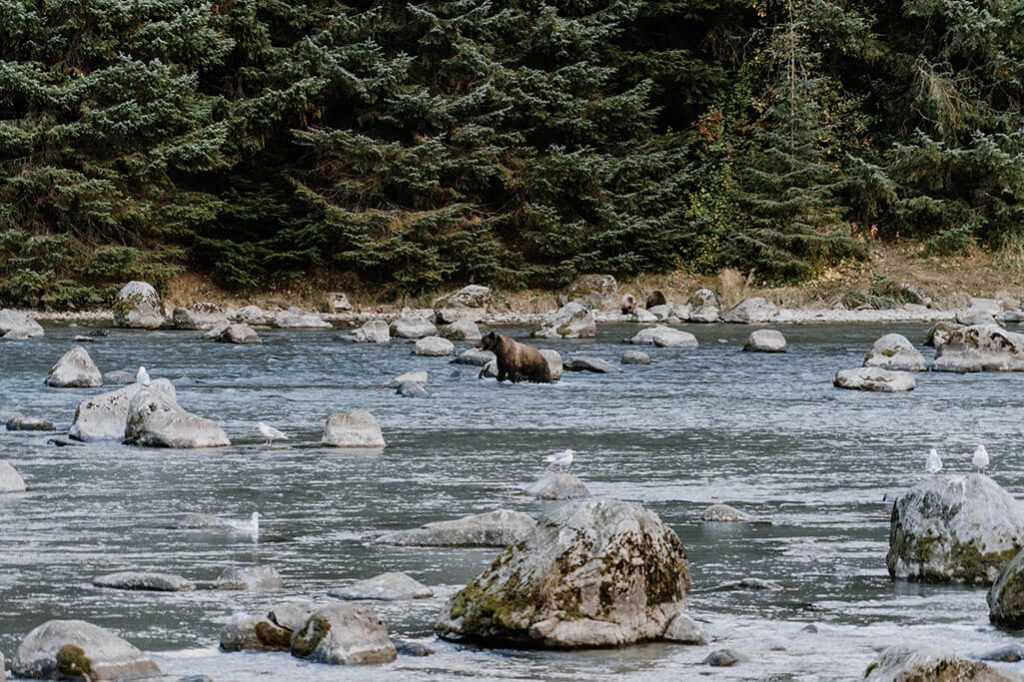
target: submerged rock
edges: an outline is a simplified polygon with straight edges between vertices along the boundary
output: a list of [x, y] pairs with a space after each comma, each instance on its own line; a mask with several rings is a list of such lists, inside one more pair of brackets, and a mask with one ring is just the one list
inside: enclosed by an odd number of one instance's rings
[[32, 678], [57, 679], [82, 677], [92, 681], [160, 675], [159, 667], [141, 651], [109, 630], [81, 620], [50, 620], [32, 630], [21, 642], [11, 669], [16, 675]]
[[159, 295], [151, 285], [145, 282], [137, 281], [130, 281], [119, 292], [113, 307], [113, 326], [118, 327], [152, 329], [158, 328], [164, 324], [163, 305]]
[[369, 607], [347, 604], [337, 604], [321, 608], [311, 615], [304, 625], [295, 631], [291, 640], [291, 654], [313, 662], [337, 665], [359, 665], [385, 663], [396, 659], [397, 652], [388, 635], [387, 627]]
[[560, 500], [584, 498], [590, 496], [590, 492], [581, 479], [567, 472], [555, 471], [548, 471], [532, 484], [524, 486], [523, 490], [527, 494], [538, 499], [547, 500]]
[[904, 335], [892, 333], [885, 335], [876, 341], [864, 361], [864, 367], [879, 367], [890, 370], [911, 371], [924, 371], [928, 369], [928, 364], [924, 357]]
[[476, 348], [472, 348], [463, 352], [453, 359], [451, 363], [484, 367], [490, 362], [496, 361], [496, 355], [491, 351], [487, 351]]
[[453, 520], [429, 523], [419, 528], [388, 533], [377, 538], [376, 543], [395, 545], [414, 546], [489, 547], [502, 547], [521, 540], [532, 531], [537, 523], [526, 514], [510, 510], [500, 509], [499, 510], [468, 516]]
[[[552, 383], [558, 381], [562, 378], [564, 366], [562, 356], [558, 351], [551, 349], [540, 349], [538, 351], [548, 364], [550, 380]], [[495, 367], [494, 376], [497, 377], [497, 369], [495, 360]]]
[[666, 641], [674, 642], [683, 644], [704, 645], [708, 643], [707, 637], [703, 629], [691, 616], [686, 613], [680, 613], [670, 622], [663, 636]]
[[0, 494], [5, 493], [13, 493], [24, 492], [26, 488], [25, 482], [21, 476], [7, 460], [0, 460]]
[[219, 342], [243, 345], [248, 344], [261, 344], [262, 340], [255, 330], [247, 324], [241, 323], [237, 323], [226, 326], [215, 338]]
[[705, 664], [714, 667], [730, 667], [739, 662], [746, 660], [746, 657], [732, 649], [721, 649], [711, 652], [702, 662]]
[[249, 590], [253, 591], [279, 589], [285, 585], [279, 572], [271, 566], [258, 565], [243, 567], [229, 567], [224, 569], [214, 584], [214, 589], [227, 590]]
[[45, 332], [41, 325], [24, 313], [11, 309], [1, 309], [0, 314], [0, 336], [7, 340], [37, 338], [43, 337]]
[[428, 336], [418, 339], [415, 343], [412, 352], [413, 355], [433, 357], [450, 356], [455, 354], [455, 347], [452, 342], [444, 338], [437, 336]]
[[347, 337], [351, 341], [359, 343], [389, 344], [391, 336], [388, 325], [385, 321], [377, 319], [371, 319], [366, 322]]
[[[133, 383], [120, 389], [94, 396], [80, 402], [76, 408], [74, 420], [69, 433], [70, 438], [83, 441], [124, 439], [129, 407], [136, 394], [144, 388], [141, 384]], [[167, 379], [155, 379], [147, 389], [176, 403], [176, 392], [174, 387]]]
[[596, 322], [592, 312], [585, 306], [572, 300], [557, 311], [547, 316], [539, 328], [533, 331], [532, 337], [554, 339], [561, 338], [593, 338], [596, 334]]
[[404, 573], [398, 572], [389, 572], [368, 579], [359, 581], [345, 587], [334, 589], [327, 592], [328, 596], [346, 600], [371, 600], [392, 601], [427, 598], [434, 596], [433, 590]]
[[507, 546], [494, 562], [455, 596], [435, 628], [439, 636], [451, 639], [477, 641], [487, 644], [523, 644], [552, 647], [615, 646], [662, 638], [670, 622], [685, 609], [685, 596], [691, 584], [684, 549], [677, 535], [652, 512], [638, 504], [603, 498], [595, 498], [565, 504], [541, 520], [523, 541]]
[[573, 356], [567, 364], [563, 368], [568, 371], [586, 371], [596, 373], [618, 373], [622, 372], [621, 368], [615, 366], [601, 358], [590, 356]]
[[876, 661], [870, 664], [865, 673], [864, 679], [868, 681], [881, 682], [912, 682], [916, 681], [953, 682], [1019, 682], [1019, 678], [1014, 675], [1004, 674], [996, 668], [980, 661], [973, 661], [945, 651], [901, 646], [893, 646], [884, 650]]
[[778, 353], [787, 351], [787, 343], [785, 338], [782, 333], [776, 330], [764, 329], [753, 331], [743, 347], [743, 351], [754, 352]]
[[704, 522], [753, 522], [757, 520], [755, 517], [749, 514], [729, 505], [718, 503], [710, 506], [704, 510], [701, 517]]
[[127, 370], [114, 370], [114, 371], [103, 373], [103, 385], [129, 385], [135, 382], [135, 374]]
[[146, 447], [205, 448], [228, 446], [230, 442], [226, 434], [217, 422], [188, 412], [179, 406], [175, 399], [160, 391], [141, 389], [130, 399], [123, 441], [127, 444]]
[[127, 590], [171, 592], [194, 590], [194, 583], [180, 576], [168, 573], [124, 571], [100, 576], [93, 579], [92, 584], [97, 587]]
[[435, 651], [431, 648], [423, 643], [417, 642], [402, 638], [392, 637], [392, 641], [396, 648], [398, 655], [403, 656], [411, 656], [420, 657], [434, 655]]
[[103, 380], [100, 372], [87, 351], [81, 346], [75, 346], [66, 352], [50, 370], [45, 383], [54, 388], [85, 387], [93, 388], [102, 386]]
[[946, 332], [941, 344], [935, 339], [937, 352], [933, 367], [933, 371], [967, 372], [990, 371], [1024, 371], [1024, 334], [1009, 332], [995, 324], [984, 324], [965, 327], [957, 327]]
[[876, 367], [862, 367], [836, 372], [833, 383], [838, 388], [879, 392], [904, 392], [913, 390], [916, 386], [916, 380], [910, 373], [906, 372], [889, 370]]
[[434, 336], [438, 333], [435, 325], [425, 318], [416, 316], [418, 317], [406, 317], [393, 321], [390, 326], [390, 335], [396, 337], [410, 339], [419, 339]]
[[396, 393], [404, 397], [419, 398], [429, 397], [430, 394], [425, 385], [417, 382], [405, 382], [399, 384], [396, 389]]
[[619, 362], [624, 365], [638, 364], [647, 365], [651, 364], [651, 357], [646, 353], [636, 350], [627, 350], [622, 355]]
[[889, 573], [895, 578], [917, 581], [947, 583], [990, 584], [1024, 545], [1024, 508], [992, 479], [982, 474], [950, 474], [932, 476], [914, 486], [896, 499], [891, 515], [889, 546], [886, 562]]
[[976, 659], [983, 661], [1010, 662], [1018, 662], [1024, 659], [1024, 645], [1020, 644], [1009, 644], [973, 657]]
[[51, 431], [55, 430], [55, 426], [53, 422], [40, 418], [21, 416], [17, 416], [8, 420], [5, 427], [7, 431]]
[[386, 447], [379, 422], [373, 414], [364, 410], [353, 411], [333, 414], [327, 419], [321, 444], [336, 447], [371, 448], [381, 448]]

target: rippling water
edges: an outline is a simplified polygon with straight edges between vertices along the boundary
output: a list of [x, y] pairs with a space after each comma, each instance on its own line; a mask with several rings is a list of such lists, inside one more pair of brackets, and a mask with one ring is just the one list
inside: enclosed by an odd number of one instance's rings
[[[195, 332], [112, 332], [87, 347], [102, 371], [146, 365], [152, 376], [172, 379], [183, 407], [221, 422], [234, 445], [206, 451], [140, 449], [109, 442], [61, 448], [46, 443], [54, 434], [0, 432], [0, 453], [26, 477], [29, 493], [0, 496], [0, 650], [11, 660], [23, 635], [48, 618], [82, 618], [113, 629], [154, 656], [168, 675], [207, 674], [218, 680], [271, 679], [620, 678], [858, 679], [879, 650], [892, 643], [931, 644], [967, 655], [1015, 640], [988, 625], [984, 589], [893, 584], [885, 570], [889, 516], [882, 497], [919, 479], [928, 447], [938, 446], [948, 470], [967, 470], [973, 446], [983, 438], [993, 458], [992, 477], [1020, 496], [1024, 461], [1020, 456], [1021, 374], [919, 374], [917, 391], [888, 396], [832, 388], [834, 371], [859, 365], [874, 339], [892, 330], [922, 342], [926, 327], [814, 326], [783, 328], [792, 348], [784, 355], [741, 353], [746, 326], [688, 326], [701, 342], [699, 349], [648, 349], [655, 363], [610, 375], [568, 373], [559, 385], [499, 385], [443, 358], [417, 358], [403, 342], [384, 347], [343, 344], [330, 332], [263, 331], [263, 346], [233, 346], [200, 341]], [[568, 652], [488, 650], [433, 641], [431, 627], [443, 600], [486, 566], [497, 550], [383, 547], [365, 542], [372, 534], [507, 506], [537, 515], [546, 507], [516, 494], [540, 473], [542, 456], [569, 446], [579, 451], [574, 469], [595, 493], [644, 502], [683, 538], [694, 576], [689, 608], [718, 641], [705, 648], [651, 644], [616, 650]], [[428, 642], [438, 654], [374, 668], [349, 669], [305, 664], [284, 653], [220, 654], [216, 649], [220, 627], [237, 610], [259, 610], [285, 596], [321, 597], [328, 588], [391, 570], [406, 571], [438, 592], [434, 599], [374, 606], [394, 633]], [[49, 327], [44, 341], [0, 344], [0, 409], [51, 419], [66, 432], [78, 401], [106, 389], [51, 389], [42, 385], [48, 369], [84, 328]], [[204, 584], [229, 565], [273, 564], [284, 576], [287, 588], [277, 593], [132, 593], [91, 587], [95, 575], [126, 569], [171, 571]], [[382, 422], [388, 447], [377, 457], [318, 446], [328, 413], [369, 408]], [[182, 515], [200, 510], [243, 520], [256, 509], [263, 513], [261, 542], [175, 530]], [[633, 327], [609, 326], [594, 341], [538, 343], [568, 354], [581, 351], [616, 362]], [[727, 502], [775, 521], [773, 525], [701, 525], [699, 514], [711, 502]], [[399, 373], [420, 368], [429, 370], [431, 398], [401, 398], [380, 385]], [[699, 665], [710, 650], [731, 647], [750, 657], [730, 670]], [[779, 581], [785, 591], [721, 590], [720, 585], [747, 576]], [[283, 429], [292, 439], [266, 449], [254, 425], [261, 419]]]

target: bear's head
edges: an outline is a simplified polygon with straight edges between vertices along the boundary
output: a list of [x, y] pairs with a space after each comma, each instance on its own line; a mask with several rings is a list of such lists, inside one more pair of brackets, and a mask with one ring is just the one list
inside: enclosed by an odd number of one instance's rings
[[498, 345], [500, 340], [500, 336], [497, 332], [491, 331], [483, 337], [478, 347], [480, 349], [486, 351], [493, 351]]

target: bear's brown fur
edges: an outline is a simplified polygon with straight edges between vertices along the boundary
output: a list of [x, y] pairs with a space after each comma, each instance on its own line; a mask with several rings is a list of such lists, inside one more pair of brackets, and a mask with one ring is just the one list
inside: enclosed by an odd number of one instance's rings
[[648, 295], [645, 307], [649, 309], [656, 306], [665, 305], [667, 302], [665, 295], [659, 290], [655, 290]]
[[498, 382], [508, 379], [514, 383], [523, 380], [539, 383], [551, 383], [550, 367], [542, 354], [535, 348], [519, 343], [512, 339], [496, 332], [490, 332], [480, 341], [479, 349], [493, 351], [497, 357]]

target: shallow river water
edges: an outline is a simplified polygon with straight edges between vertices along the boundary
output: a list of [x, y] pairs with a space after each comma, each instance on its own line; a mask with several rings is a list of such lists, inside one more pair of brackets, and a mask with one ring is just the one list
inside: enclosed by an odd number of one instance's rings
[[[791, 351], [778, 355], [741, 353], [749, 326], [693, 325], [700, 349], [648, 349], [655, 362], [609, 375], [569, 373], [556, 385], [511, 385], [476, 379], [477, 369], [410, 355], [410, 345], [345, 345], [330, 331], [266, 331], [263, 346], [234, 346], [199, 340], [196, 332], [112, 332], [87, 348], [102, 371], [146, 365], [152, 376], [172, 379], [182, 407], [221, 422], [234, 445], [202, 451], [143, 449], [108, 443], [59, 448], [47, 443], [54, 434], [0, 432], [0, 454], [24, 475], [30, 492], [0, 496], [0, 651], [11, 661], [24, 634], [48, 618], [81, 618], [112, 629], [152, 655], [168, 676], [206, 674], [216, 680], [439, 679], [858, 679], [882, 647], [897, 643], [930, 645], [972, 655], [1016, 640], [988, 624], [985, 590], [893, 583], [885, 570], [889, 516], [883, 497], [920, 479], [927, 448], [938, 447], [949, 470], [968, 470], [971, 450], [983, 439], [992, 457], [991, 476], [1017, 497], [1024, 493], [1021, 374], [920, 374], [913, 393], [890, 395], [834, 389], [830, 380], [837, 369], [859, 366], [874, 339], [893, 330], [921, 343], [925, 326], [784, 326]], [[556, 652], [478, 649], [436, 641], [431, 627], [445, 599], [488, 564], [498, 550], [384, 547], [367, 542], [377, 533], [504, 507], [541, 515], [546, 507], [516, 493], [542, 472], [542, 456], [568, 447], [579, 451], [573, 469], [595, 493], [643, 502], [675, 530], [685, 544], [694, 580], [688, 607], [717, 641], [703, 647], [651, 644], [615, 650]], [[393, 633], [428, 643], [437, 653], [370, 669], [308, 665], [284, 653], [218, 653], [218, 632], [233, 612], [261, 610], [285, 596], [323, 597], [327, 589], [391, 570], [404, 570], [439, 593], [434, 599], [373, 605]], [[86, 328], [50, 326], [43, 341], [0, 344], [0, 409], [51, 419], [66, 433], [78, 401], [103, 389], [50, 389], [41, 384], [49, 367]], [[226, 567], [258, 564], [274, 565], [286, 579], [286, 589], [270, 594], [204, 590], [171, 594], [111, 591], [90, 586], [96, 575], [127, 569], [169, 571], [206, 585]], [[388, 446], [379, 456], [356, 454], [318, 446], [328, 413], [367, 408], [380, 418]], [[203, 511], [243, 520], [257, 509], [263, 514], [260, 542], [175, 530], [185, 513]], [[568, 355], [581, 350], [616, 363], [635, 327], [605, 326], [594, 341], [537, 343]], [[771, 524], [702, 524], [699, 515], [712, 502], [726, 502], [775, 521]], [[404, 371], [428, 369], [430, 398], [405, 399], [379, 386]], [[710, 651], [727, 646], [750, 659], [725, 670], [700, 664]], [[718, 589], [745, 576], [777, 580], [784, 591]], [[262, 419], [292, 437], [267, 449], [254, 425]]]

